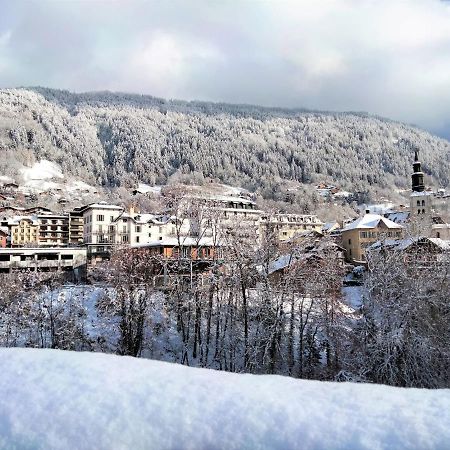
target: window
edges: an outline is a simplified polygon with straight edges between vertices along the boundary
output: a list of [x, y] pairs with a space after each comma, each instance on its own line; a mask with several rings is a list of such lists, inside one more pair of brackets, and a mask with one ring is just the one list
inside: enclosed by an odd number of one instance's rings
[[418, 214], [422, 213], [421, 212], [419, 208], [418, 210]]
[[422, 214], [425, 214], [425, 209], [422, 209]]
[[101, 232], [103, 231], [102, 227], [103, 229], [102, 225], [99, 225], [98, 228], [98, 232], [102, 233]]
[[159, 228], [159, 232], [161, 235], [163, 231], [163, 227], [160, 226]]
[[122, 238], [122, 242], [126, 243], [127, 241], [128, 243], [128, 237], [127, 235], [123, 235]]
[[351, 245], [351, 239], [348, 239], [348, 244]]
[[417, 206], [420, 206], [420, 200], [417, 200]]
[[162, 237], [160, 235], [159, 240], [162, 240]]
[[436, 232], [436, 237], [439, 238], [440, 238], [440, 232]]
[[425, 200], [422, 200], [422, 206], [425, 206]]
[[100, 222], [104, 221], [104, 215], [97, 215], [96, 218], [96, 220]]
[[152, 234], [150, 233], [148, 233], [148, 237], [152, 237]]
[[361, 238], [365, 238], [369, 237], [369, 235], [368, 237], [369, 233], [365, 231], [364, 231], [360, 232], [360, 234]]
[[138, 236], [136, 236], [136, 243], [139, 243], [140, 241], [140, 237]]
[[139, 225], [137, 225], [135, 229], [136, 232], [139, 233], [141, 232], [141, 226]]
[[125, 225], [123, 225], [123, 233], [126, 233], [127, 231], [127, 226]]
[[110, 222], [113, 222], [114, 220], [114, 216], [110, 216]]

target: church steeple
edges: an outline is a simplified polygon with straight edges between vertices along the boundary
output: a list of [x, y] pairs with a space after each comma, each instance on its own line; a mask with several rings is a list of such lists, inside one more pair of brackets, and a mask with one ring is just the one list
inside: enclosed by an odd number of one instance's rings
[[422, 171], [421, 170], [421, 163], [419, 162], [418, 151], [417, 149], [415, 152], [415, 157], [413, 165], [412, 184], [412, 188], [413, 192], [422, 192], [425, 190], [424, 179], [424, 175]]

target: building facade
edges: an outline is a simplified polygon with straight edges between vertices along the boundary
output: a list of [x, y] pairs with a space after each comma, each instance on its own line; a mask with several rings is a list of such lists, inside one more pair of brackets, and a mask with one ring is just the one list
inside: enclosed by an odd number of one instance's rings
[[342, 246], [345, 250], [347, 260], [356, 264], [362, 264], [366, 262], [366, 249], [372, 244], [380, 240], [393, 239], [399, 239], [403, 236], [404, 228], [402, 225], [393, 222], [380, 215], [372, 214], [367, 214], [348, 225], [342, 230]]

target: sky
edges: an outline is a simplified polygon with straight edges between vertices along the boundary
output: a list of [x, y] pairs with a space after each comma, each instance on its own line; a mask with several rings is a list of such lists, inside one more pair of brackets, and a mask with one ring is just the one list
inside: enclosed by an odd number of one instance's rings
[[363, 111], [420, 126], [450, 139], [450, 2], [439, 0], [146, 0], [0, 0], [0, 87], [44, 86], [80, 92], [106, 90], [147, 94], [167, 98], [214, 101], [341, 111]]

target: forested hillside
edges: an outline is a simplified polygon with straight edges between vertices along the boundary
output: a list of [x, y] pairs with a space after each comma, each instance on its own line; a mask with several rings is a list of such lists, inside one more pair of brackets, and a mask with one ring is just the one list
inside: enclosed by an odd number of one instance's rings
[[168, 101], [147, 96], [105, 93], [78, 94], [41, 88], [0, 90], [0, 171], [13, 176], [20, 164], [30, 164], [37, 159], [44, 158], [60, 163], [65, 173], [80, 177], [88, 182], [109, 186], [130, 186], [140, 181], [152, 184], [163, 184], [173, 173], [192, 174], [198, 183], [205, 177], [267, 193], [279, 180], [295, 180], [303, 183], [334, 182], [347, 189], [365, 190], [374, 185], [408, 187], [414, 148], [419, 149], [428, 180], [446, 188], [450, 181], [450, 143], [417, 128], [361, 113], [314, 112], [195, 102]]

